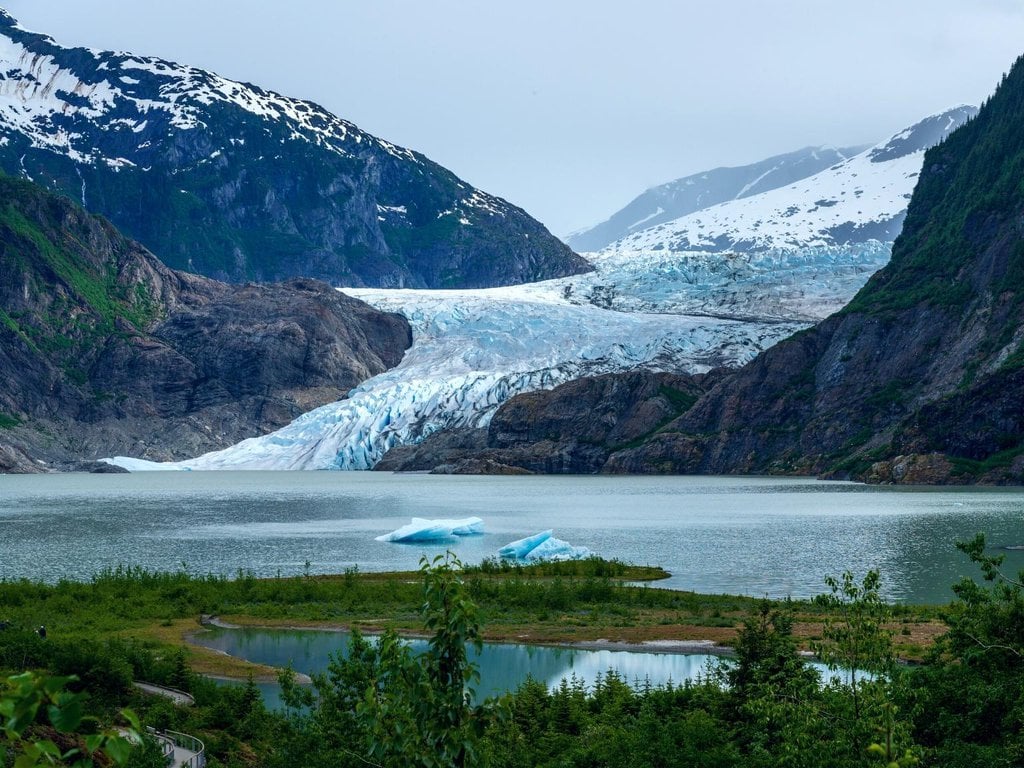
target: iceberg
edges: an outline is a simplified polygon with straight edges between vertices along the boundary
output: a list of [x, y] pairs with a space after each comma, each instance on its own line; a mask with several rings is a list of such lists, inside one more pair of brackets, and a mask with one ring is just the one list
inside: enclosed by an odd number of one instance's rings
[[446, 519], [432, 520], [413, 517], [410, 523], [386, 534], [376, 537], [375, 540], [385, 542], [410, 543], [448, 540], [456, 536], [463, 536], [483, 533], [483, 520], [478, 517], [472, 517], [460, 519]]
[[528, 553], [553, 535], [553, 530], [549, 529], [540, 533], [511, 542], [503, 547], [498, 552], [499, 556], [504, 558], [525, 559]]
[[524, 556], [527, 561], [557, 561], [582, 559], [588, 557], [592, 554], [588, 547], [576, 547], [563, 540], [552, 537], [549, 537], [532, 549]]
[[435, 520], [436, 523], [450, 526], [453, 534], [459, 536], [478, 535], [483, 534], [483, 520], [478, 517], [463, 518], [465, 519]]
[[586, 547], [576, 547], [563, 540], [553, 537], [553, 530], [549, 529], [537, 534], [514, 541], [501, 548], [498, 553], [499, 557], [537, 562], [544, 561], [557, 561], [587, 558], [592, 554], [590, 549]]

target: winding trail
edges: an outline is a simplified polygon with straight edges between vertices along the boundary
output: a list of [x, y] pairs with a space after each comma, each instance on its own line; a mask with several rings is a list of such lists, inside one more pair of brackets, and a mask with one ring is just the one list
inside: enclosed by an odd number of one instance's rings
[[176, 689], [138, 681], [133, 681], [133, 686], [143, 692], [152, 695], [157, 695], [171, 699], [177, 706], [191, 706], [195, 704], [194, 698], [189, 694], [183, 691]]

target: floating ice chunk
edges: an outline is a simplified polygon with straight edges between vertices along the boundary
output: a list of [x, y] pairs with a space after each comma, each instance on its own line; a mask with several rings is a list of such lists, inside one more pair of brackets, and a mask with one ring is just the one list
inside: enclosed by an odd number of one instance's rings
[[448, 526], [433, 521], [420, 518], [412, 518], [410, 523], [395, 530], [390, 533], [376, 537], [376, 541], [393, 542], [417, 542], [443, 540], [453, 537], [452, 529]]
[[552, 537], [549, 537], [535, 547], [526, 554], [524, 559], [531, 561], [575, 560], [590, 557], [591, 551], [586, 547], [576, 547], [563, 540]]
[[376, 541], [405, 543], [435, 541], [442, 541], [453, 537], [483, 533], [483, 521], [479, 516], [460, 519], [449, 519], [431, 520], [420, 518], [412, 518], [410, 523], [389, 533], [376, 537]]
[[539, 545], [550, 538], [553, 534], [553, 530], [549, 529], [540, 533], [511, 542], [500, 549], [498, 553], [500, 557], [506, 558], [525, 559], [529, 553]]
[[483, 534], [483, 520], [478, 517], [470, 517], [461, 519], [452, 519], [434, 520], [435, 523], [442, 524], [450, 526], [452, 533], [457, 536], [461, 536]]
[[549, 529], [540, 533], [512, 542], [503, 547], [499, 551], [499, 556], [505, 558], [533, 561], [572, 560], [589, 557], [592, 553], [587, 547], [576, 547], [563, 540], [552, 537], [553, 531]]

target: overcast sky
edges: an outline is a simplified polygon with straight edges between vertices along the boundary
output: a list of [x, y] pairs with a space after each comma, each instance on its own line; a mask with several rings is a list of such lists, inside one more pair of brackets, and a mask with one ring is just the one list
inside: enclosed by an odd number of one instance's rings
[[164, 57], [317, 102], [372, 133], [427, 154], [473, 184], [521, 205], [558, 235], [601, 221], [649, 186], [715, 166], [742, 164], [811, 144], [873, 143], [929, 114], [957, 104], [981, 102], [1024, 48], [1024, 2], [1017, 0], [525, 0], [498, 3], [475, 0], [299, 0], [275, 4], [253, 0], [0, 0], [26, 28], [48, 33], [62, 44], [124, 50]]

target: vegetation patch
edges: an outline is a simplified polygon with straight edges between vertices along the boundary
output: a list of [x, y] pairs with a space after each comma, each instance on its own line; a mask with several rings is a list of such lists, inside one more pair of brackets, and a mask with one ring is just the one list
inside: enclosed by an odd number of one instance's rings
[[[243, 572], [231, 579], [123, 568], [106, 571], [86, 583], [0, 582], [0, 604], [8, 617], [0, 630], [0, 673], [39, 669], [32, 682], [73, 674], [52, 684], [84, 717], [68, 718], [83, 740], [96, 731], [111, 733], [119, 708], [129, 704], [139, 715], [136, 731], [144, 725], [190, 733], [205, 741], [209, 765], [235, 768], [341, 766], [500, 768], [539, 766], [634, 768], [705, 765], [720, 768], [767, 768], [782, 765], [840, 768], [1002, 765], [1019, 740], [1018, 719], [992, 717], [992, 708], [1010, 713], [1024, 681], [1019, 662], [1024, 646], [1017, 615], [1024, 596], [1020, 581], [1000, 573], [1001, 558], [986, 556], [983, 536], [958, 546], [981, 568], [983, 579], [955, 584], [956, 601], [942, 609], [887, 605], [879, 596], [879, 573], [825, 579], [828, 591], [812, 601], [800, 602], [699, 595], [631, 586], [595, 572], [628, 576], [631, 567], [599, 561], [507, 569], [496, 562], [466, 570], [450, 559], [436, 559], [418, 574], [361, 574], [354, 570], [337, 576], [258, 580]], [[551, 612], [564, 636], [584, 637], [587, 616], [603, 608], [636, 639], [686, 635], [677, 620], [686, 614], [710, 636], [728, 638], [735, 656], [709, 665], [699, 679], [666, 686], [635, 685], [611, 671], [589, 686], [576, 677], [553, 686], [531, 680], [499, 699], [473, 700], [478, 671], [469, 652], [487, 636], [485, 621], [513, 616], [523, 607]], [[384, 633], [373, 643], [354, 631], [345, 657], [337, 656], [305, 687], [286, 669], [278, 678], [284, 709], [268, 711], [249, 667], [216, 667], [211, 657], [176, 645], [196, 627], [194, 617], [174, 617], [202, 607], [264, 607], [281, 621], [360, 591], [368, 600], [389, 600], [339, 614], [377, 615]], [[142, 696], [131, 681], [142, 680], [191, 692], [196, 706], [179, 707], [163, 696]], [[389, 619], [396, 607], [409, 611], [399, 621], [430, 640], [423, 654], [413, 654]], [[244, 684], [225, 687], [195, 673], [195, 669], [250, 673]], [[920, 666], [898, 666], [899, 647], [915, 643], [932, 647]], [[163, 756], [143, 745], [130, 755], [130, 768], [163, 768]], [[48, 733], [20, 728], [9, 745], [19, 757]], [[0, 678], [0, 704], [8, 712], [23, 690]], [[801, 656], [800, 648], [810, 648], [829, 669], [824, 682]], [[40, 615], [56, 620], [45, 637], [33, 628]], [[651, 605], [664, 613], [656, 626], [643, 624]], [[563, 610], [559, 601], [567, 594], [575, 601]]]
[[975, 478], [996, 470], [1009, 468], [1017, 458], [1024, 454], [1024, 445], [1018, 445], [992, 454], [984, 459], [980, 460], [954, 456], [949, 457], [953, 467], [953, 473], [958, 476]]

